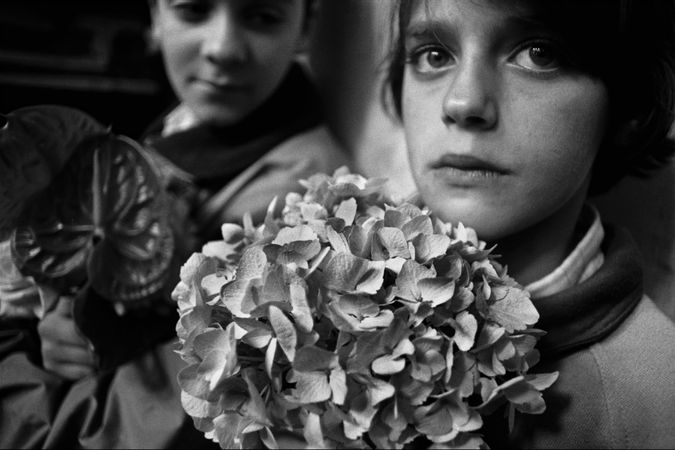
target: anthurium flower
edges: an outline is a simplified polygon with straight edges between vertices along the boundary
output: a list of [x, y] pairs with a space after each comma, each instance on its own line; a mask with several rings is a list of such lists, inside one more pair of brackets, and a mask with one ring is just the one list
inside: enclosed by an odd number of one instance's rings
[[[105, 130], [84, 113], [66, 108], [46, 106], [37, 106], [12, 112], [7, 129], [0, 130], [0, 146], [9, 148], [2, 151], [9, 163], [31, 168], [28, 173], [16, 165], [19, 180], [11, 175], [10, 167], [0, 162], [0, 239], [7, 220], [15, 227], [12, 237], [12, 253], [22, 272], [62, 293], [86, 283], [102, 297], [116, 304], [116, 310], [121, 313], [127, 310], [126, 306], [150, 299], [163, 288], [169, 276], [174, 245], [174, 236], [169, 218], [175, 211], [168, 199], [161, 160], [133, 140]], [[9, 180], [12, 189], [4, 187]], [[24, 202], [29, 194], [32, 201]]]

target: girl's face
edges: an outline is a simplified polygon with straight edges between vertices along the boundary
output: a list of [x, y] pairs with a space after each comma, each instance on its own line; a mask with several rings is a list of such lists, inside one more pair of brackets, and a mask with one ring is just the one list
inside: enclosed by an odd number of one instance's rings
[[402, 87], [402, 114], [413, 173], [420, 192], [427, 205], [446, 221], [461, 222], [475, 228], [483, 240], [501, 239], [524, 230], [585, 197], [593, 160], [604, 137], [608, 115], [608, 92], [603, 82], [569, 66], [566, 43], [542, 23], [525, 2], [478, 0], [417, 1], [404, 39], [407, 57]]
[[201, 121], [221, 125], [235, 124], [261, 105], [279, 86], [305, 37], [305, 10], [303, 0], [158, 0], [152, 5], [153, 32], [160, 44], [168, 77], [179, 99], [188, 105]]

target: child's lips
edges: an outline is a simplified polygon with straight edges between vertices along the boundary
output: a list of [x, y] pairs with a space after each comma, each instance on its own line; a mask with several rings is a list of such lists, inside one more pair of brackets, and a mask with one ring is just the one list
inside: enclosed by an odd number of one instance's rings
[[443, 168], [454, 168], [459, 170], [474, 171], [479, 171], [494, 172], [498, 174], [507, 174], [509, 171], [494, 163], [474, 156], [458, 154], [451, 154], [449, 153], [444, 155], [431, 165], [433, 169]]
[[495, 179], [510, 172], [497, 164], [473, 156], [456, 154], [446, 154], [430, 165], [433, 174], [442, 178], [444, 182], [455, 185], [471, 185], [482, 182]]
[[234, 81], [227, 79], [216, 79], [202, 78], [198, 78], [194, 80], [198, 84], [206, 88], [217, 92], [228, 93], [244, 93], [248, 91], [249, 87], [247, 84]]

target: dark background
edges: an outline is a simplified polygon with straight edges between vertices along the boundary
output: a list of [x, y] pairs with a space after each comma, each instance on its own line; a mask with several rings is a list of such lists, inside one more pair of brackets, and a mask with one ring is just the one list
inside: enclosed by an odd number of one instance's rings
[[171, 102], [171, 91], [165, 78], [159, 55], [151, 51], [148, 40], [149, 20], [148, 6], [145, 0], [124, 1], [96, 0], [83, 1], [63, 0], [40, 1], [32, 0], [1, 0], [0, 5], [0, 112], [6, 113], [23, 106], [48, 103], [67, 105], [84, 110], [103, 123], [111, 126], [114, 132], [138, 138], [147, 125]]

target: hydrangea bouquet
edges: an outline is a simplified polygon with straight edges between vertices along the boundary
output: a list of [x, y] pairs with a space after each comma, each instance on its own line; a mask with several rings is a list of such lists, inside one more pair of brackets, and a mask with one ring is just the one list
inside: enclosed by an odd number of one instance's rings
[[383, 195], [383, 179], [367, 179], [341, 168], [332, 176], [318, 174], [302, 182], [305, 194], [289, 193], [280, 216], [273, 200], [263, 224], [256, 227], [247, 216], [242, 225], [223, 224], [223, 240], [209, 243], [185, 263], [173, 294], [181, 313], [177, 328], [181, 356], [189, 365], [179, 373], [183, 407], [194, 420], [196, 427], [224, 447], [399, 448], [418, 439], [438, 448], [486, 446], [480, 434], [484, 416], [505, 403], [510, 425], [516, 412], [538, 414], [546, 408], [541, 392], [555, 381], [558, 373], [528, 374], [540, 357], [534, 345], [543, 332], [532, 327], [540, 318], [526, 291], [511, 278], [471, 228], [442, 222], [427, 210], [412, 203], [394, 204]]

